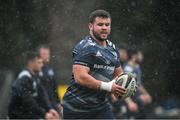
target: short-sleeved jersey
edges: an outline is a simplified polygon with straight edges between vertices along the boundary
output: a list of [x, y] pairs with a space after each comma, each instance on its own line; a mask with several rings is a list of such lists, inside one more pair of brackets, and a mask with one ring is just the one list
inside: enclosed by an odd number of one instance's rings
[[[115, 68], [120, 67], [120, 64], [118, 51], [113, 43], [108, 40], [107, 41], [107, 46], [105, 47], [102, 46], [97, 43], [92, 37], [88, 36], [87, 36], [76, 45], [73, 51], [73, 65], [77, 64], [79, 65], [86, 66], [90, 68], [90, 70], [89, 74], [95, 78], [96, 79], [101, 81], [108, 82], [112, 80]], [[90, 111], [102, 109], [108, 105], [109, 105], [107, 100], [106, 98], [107, 92], [105, 91], [101, 91], [90, 89], [86, 87], [84, 87], [75, 82], [74, 77], [72, 77], [71, 83], [64, 96], [62, 103], [62, 105], [73, 111], [87, 112]]]

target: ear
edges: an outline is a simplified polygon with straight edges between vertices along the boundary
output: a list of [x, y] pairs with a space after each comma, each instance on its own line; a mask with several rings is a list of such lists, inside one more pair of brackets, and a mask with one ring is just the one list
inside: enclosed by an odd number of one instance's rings
[[89, 26], [89, 30], [92, 30], [93, 29], [93, 25], [94, 24], [90, 23], [87, 25]]

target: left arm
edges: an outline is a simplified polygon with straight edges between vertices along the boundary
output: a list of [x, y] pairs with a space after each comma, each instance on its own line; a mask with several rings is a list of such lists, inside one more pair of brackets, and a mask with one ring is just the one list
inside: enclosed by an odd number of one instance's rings
[[139, 88], [141, 93], [140, 98], [143, 102], [145, 104], [150, 104], [152, 102], [152, 98], [148, 92], [146, 90], [143, 85], [139, 85], [141, 86]]

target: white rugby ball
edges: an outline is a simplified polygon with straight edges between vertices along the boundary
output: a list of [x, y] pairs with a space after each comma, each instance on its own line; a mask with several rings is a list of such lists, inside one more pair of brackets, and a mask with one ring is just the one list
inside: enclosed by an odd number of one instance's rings
[[115, 83], [120, 86], [126, 89], [126, 93], [122, 96], [120, 97], [123, 99], [127, 98], [128, 97], [132, 96], [136, 89], [136, 82], [135, 78], [130, 76], [127, 74], [123, 74], [121, 75], [115, 79]]

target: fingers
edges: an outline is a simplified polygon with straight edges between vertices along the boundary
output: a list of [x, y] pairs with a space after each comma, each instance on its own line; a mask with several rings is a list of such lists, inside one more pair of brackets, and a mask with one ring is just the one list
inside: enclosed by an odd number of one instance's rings
[[49, 111], [56, 119], [59, 118], [59, 114], [53, 109], [49, 109], [51, 110]]
[[126, 92], [126, 89], [122, 88], [122, 87], [117, 85], [115, 91], [116, 89], [116, 92], [123, 94], [127, 93]]
[[116, 97], [119, 97], [126, 93], [126, 90], [120, 86], [115, 84], [113, 86], [113, 91], [112, 91]]
[[124, 95], [122, 93], [116, 92], [115, 91], [115, 95], [118, 97]]
[[54, 119], [54, 116], [50, 113], [46, 113], [46, 117], [45, 117], [47, 120]]

